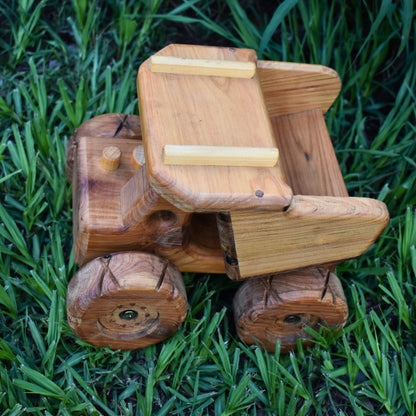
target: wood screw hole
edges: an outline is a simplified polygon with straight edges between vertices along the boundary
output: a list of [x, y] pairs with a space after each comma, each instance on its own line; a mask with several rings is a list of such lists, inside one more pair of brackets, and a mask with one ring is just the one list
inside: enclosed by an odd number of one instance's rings
[[120, 311], [119, 318], [125, 320], [132, 320], [137, 318], [138, 314], [138, 312], [134, 310], [125, 310], [121, 312]]
[[297, 314], [293, 315], [289, 315], [284, 318], [283, 321], [285, 324], [294, 325], [295, 325], [301, 322], [301, 318], [302, 319], [300, 315], [296, 315]]
[[230, 256], [226, 256], [226, 258], [225, 259], [228, 264], [232, 266], [237, 266], [238, 264], [238, 260]]
[[158, 213], [161, 220], [165, 222], [175, 222], [176, 220], [176, 215], [172, 212], [167, 210], [163, 210]]

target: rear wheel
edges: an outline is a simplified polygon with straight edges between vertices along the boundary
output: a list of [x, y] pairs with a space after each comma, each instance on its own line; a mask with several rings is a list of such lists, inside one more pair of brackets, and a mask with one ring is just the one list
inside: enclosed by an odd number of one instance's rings
[[176, 268], [165, 260], [147, 253], [125, 252], [97, 258], [83, 266], [73, 277], [68, 287], [67, 308], [69, 324], [77, 335], [84, 340], [98, 347], [109, 347], [115, 349], [131, 349], [142, 348], [162, 341], [170, 336], [180, 327], [187, 313], [187, 298], [181, 274]]
[[234, 309], [237, 332], [242, 341], [248, 344], [257, 344], [269, 351], [275, 351], [276, 341], [281, 344], [282, 351], [288, 351], [295, 348], [298, 339], [307, 340], [309, 336], [304, 327], [311, 327], [316, 329], [321, 325], [332, 327], [341, 327], [345, 324], [348, 314], [348, 309], [341, 284], [336, 275], [324, 269], [310, 268], [302, 270], [263, 278], [251, 279], [243, 283], [237, 292], [234, 299]]

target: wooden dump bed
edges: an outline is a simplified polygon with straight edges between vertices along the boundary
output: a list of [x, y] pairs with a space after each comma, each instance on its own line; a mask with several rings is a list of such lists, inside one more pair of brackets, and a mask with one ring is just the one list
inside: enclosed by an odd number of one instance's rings
[[[289, 205], [292, 194], [290, 187], [284, 181], [279, 163], [274, 167], [254, 166], [232, 166], [172, 165], [163, 162], [165, 145], [224, 146], [238, 148], [245, 147], [275, 150], [276, 146], [256, 67], [256, 56], [253, 50], [182, 45], [170, 45], [155, 55], [155, 63], [151, 58], [140, 66], [138, 84], [143, 135], [149, 180], [158, 193], [184, 211], [211, 212], [235, 209], [247, 209], [282, 210]], [[225, 72], [225, 76], [211, 75], [204, 69], [177, 74], [177, 57], [201, 67], [207, 62], [215, 69], [225, 66], [233, 67], [233, 62], [243, 63], [242, 68], [254, 68], [253, 73], [234, 77]], [[158, 66], [160, 56], [172, 58], [173, 65]], [[252, 156], [247, 149], [247, 157]]]

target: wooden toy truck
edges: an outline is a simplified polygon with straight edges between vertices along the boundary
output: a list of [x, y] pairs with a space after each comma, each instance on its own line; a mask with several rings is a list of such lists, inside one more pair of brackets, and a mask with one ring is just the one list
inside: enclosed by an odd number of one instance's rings
[[373, 199], [349, 198], [323, 116], [340, 91], [340, 80], [334, 71], [323, 66], [257, 60], [253, 50], [170, 44], [141, 65], [138, 75], [140, 117], [120, 114], [101, 115], [82, 124], [70, 140], [67, 151], [67, 171], [73, 187], [74, 250], [76, 263], [81, 267], [69, 283], [67, 305], [69, 323], [78, 336], [94, 345], [122, 349], [134, 349], [160, 342], [175, 333], [187, 314], [187, 299], [181, 272], [228, 274], [231, 279], [243, 281], [234, 298], [235, 323], [238, 335], [247, 344], [257, 344], [271, 351], [279, 341], [283, 350], [293, 349], [298, 339], [306, 336], [305, 326], [341, 327], [345, 323], [348, 311], [341, 284], [333, 272], [337, 262], [358, 256], [374, 242], [388, 222], [388, 213], [383, 203]]

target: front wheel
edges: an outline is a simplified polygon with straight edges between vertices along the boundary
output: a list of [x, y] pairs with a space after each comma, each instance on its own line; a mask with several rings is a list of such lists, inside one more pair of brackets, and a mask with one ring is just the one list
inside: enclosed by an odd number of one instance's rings
[[186, 293], [181, 274], [177, 269], [166, 260], [151, 254], [134, 252], [125, 252], [97, 258], [83, 266], [73, 277], [68, 287], [67, 307], [69, 325], [80, 338], [98, 347], [107, 347], [126, 350], [141, 348], [160, 342], [172, 335], [181, 325], [187, 313], [187, 302]]

